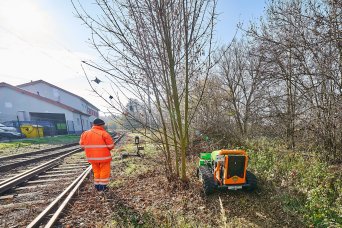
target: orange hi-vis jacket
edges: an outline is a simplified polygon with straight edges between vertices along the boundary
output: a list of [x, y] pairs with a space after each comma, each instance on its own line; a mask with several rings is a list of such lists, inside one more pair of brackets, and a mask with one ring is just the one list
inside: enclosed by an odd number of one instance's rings
[[81, 147], [85, 149], [85, 151], [88, 162], [92, 163], [93, 162], [110, 162], [112, 159], [110, 151], [114, 148], [114, 144], [113, 140], [109, 134], [102, 127], [98, 126], [93, 126], [90, 130], [86, 131], [81, 135], [80, 142]]

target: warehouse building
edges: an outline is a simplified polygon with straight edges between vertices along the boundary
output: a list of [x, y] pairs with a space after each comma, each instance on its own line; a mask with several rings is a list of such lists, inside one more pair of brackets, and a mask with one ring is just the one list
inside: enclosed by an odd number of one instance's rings
[[19, 127], [17, 123], [36, 122], [40, 124], [46, 123], [55, 129], [55, 134], [80, 133], [91, 128], [91, 122], [98, 117], [99, 109], [81, 97], [42, 80], [39, 80], [16, 86], [13, 86], [6, 83], [0, 83], [0, 122], [5, 123], [12, 123], [17, 127]]

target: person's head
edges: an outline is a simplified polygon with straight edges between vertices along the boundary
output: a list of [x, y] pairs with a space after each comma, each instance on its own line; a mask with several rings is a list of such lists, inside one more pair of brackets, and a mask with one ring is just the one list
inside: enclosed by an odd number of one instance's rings
[[93, 126], [99, 126], [104, 127], [105, 123], [104, 121], [98, 118], [96, 118], [93, 122]]

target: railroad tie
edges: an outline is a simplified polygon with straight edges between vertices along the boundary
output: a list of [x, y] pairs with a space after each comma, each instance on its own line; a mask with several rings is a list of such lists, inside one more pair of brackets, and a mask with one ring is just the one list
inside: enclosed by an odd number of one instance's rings
[[71, 180], [75, 179], [72, 177], [68, 177], [70, 178], [63, 178], [55, 179], [57, 178], [53, 179], [49, 179], [39, 180], [28, 181], [27, 184], [37, 184], [41, 183], [54, 182], [62, 181], [62, 180], [64, 181]]

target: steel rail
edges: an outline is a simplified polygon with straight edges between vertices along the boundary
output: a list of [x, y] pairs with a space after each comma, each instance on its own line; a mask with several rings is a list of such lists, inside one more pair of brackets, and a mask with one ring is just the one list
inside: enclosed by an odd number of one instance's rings
[[120, 135], [117, 139], [114, 144], [116, 144], [125, 136], [125, 132], [124, 134]]
[[[56, 199], [45, 208], [45, 210], [40, 213], [27, 227], [28, 228], [37, 227], [41, 226], [41, 224], [43, 220], [56, 206], [60, 201], [65, 197], [65, 198], [63, 202], [61, 204], [56, 210], [48, 222], [45, 226], [45, 228], [49, 228], [52, 227], [59, 217], [59, 216], [64, 209], [71, 200], [76, 191], [77, 191], [83, 182], [84, 180], [89, 174], [91, 170], [91, 164], [78, 178], [74, 180], [74, 182], [67, 187]], [[122, 139], [125, 134], [123, 134], [113, 143], [117, 143]], [[66, 194], [70, 191], [69, 195], [64, 197]], [[73, 188], [72, 190], [70, 189]]]
[[7, 156], [4, 156], [0, 157], [0, 162], [2, 162], [7, 160], [11, 160], [17, 158], [25, 157], [37, 154], [39, 154], [56, 150], [67, 148], [72, 146], [76, 146], [80, 144], [77, 143], [72, 143], [68, 144], [61, 146], [51, 148], [35, 151], [24, 153]]
[[77, 150], [79, 152], [83, 151], [82, 150], [81, 148], [77, 149], [71, 149], [55, 153], [45, 155], [38, 157], [37, 157], [30, 159], [25, 160], [12, 163], [0, 166], [0, 171], [7, 171], [20, 166], [26, 164], [34, 162], [43, 160], [48, 158], [57, 156], [62, 155], [69, 152]]
[[[71, 183], [59, 196], [45, 208], [45, 210], [40, 213], [27, 227], [27, 228], [38, 227], [44, 218], [52, 209], [56, 207], [56, 206], [59, 202], [75, 185], [80, 186], [80, 185], [88, 174], [89, 174], [91, 170], [91, 166], [87, 166], [89, 167]], [[79, 185], [77, 184], [80, 183]]]
[[[25, 157], [37, 154], [39, 154], [56, 150], [67, 148], [72, 146], [76, 146], [80, 144], [77, 142], [73, 143], [71, 143], [60, 146], [55, 147], [46, 149], [24, 153], [17, 154], [8, 156], [0, 156], [0, 162], [6, 161], [7, 160], [11, 160], [17, 158]], [[116, 132], [112, 132], [114, 133], [110, 133], [110, 134], [114, 139], [117, 134]]]
[[48, 161], [42, 164], [31, 169], [17, 175], [13, 177], [7, 179], [1, 182], [0, 181], [0, 185], [6, 184], [5, 183], [22, 176], [35, 170], [40, 168], [53, 162], [54, 161], [59, 159], [59, 156], [58, 158]]
[[33, 168], [25, 172], [19, 174], [11, 178], [9, 178], [1, 182], [0, 183], [0, 194], [21, 183], [26, 181], [27, 180], [40, 173], [46, 171], [46, 170], [58, 165], [58, 163], [57, 162], [66, 157], [74, 153], [76, 153], [80, 151], [80, 149], [76, 149], [74, 150], [49, 161], [43, 164]]
[[91, 170], [91, 165], [90, 165], [85, 172], [85, 173], [82, 178], [77, 184], [71, 191], [69, 194], [57, 210], [53, 215], [49, 221], [46, 225], [45, 228], [49, 228], [52, 227], [57, 220], [59, 216], [64, 209], [70, 201], [83, 182], [84, 180], [89, 174]]

